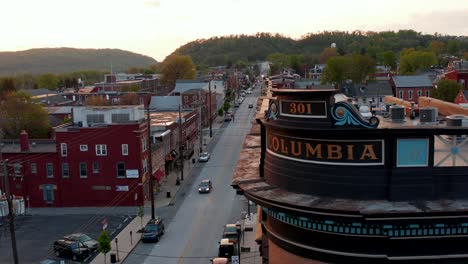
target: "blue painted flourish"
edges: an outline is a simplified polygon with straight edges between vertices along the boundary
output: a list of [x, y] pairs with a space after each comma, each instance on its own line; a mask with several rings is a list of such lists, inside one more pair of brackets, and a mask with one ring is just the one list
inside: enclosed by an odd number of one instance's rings
[[332, 122], [334, 126], [355, 127], [372, 128], [376, 128], [379, 123], [379, 119], [374, 116], [369, 119], [369, 121], [365, 120], [361, 115], [356, 109], [355, 107], [347, 102], [338, 102], [332, 106], [331, 114], [332, 118]]

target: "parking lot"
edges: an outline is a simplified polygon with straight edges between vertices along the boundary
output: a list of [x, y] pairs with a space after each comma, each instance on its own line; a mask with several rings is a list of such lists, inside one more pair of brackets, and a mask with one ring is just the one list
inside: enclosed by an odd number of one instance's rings
[[[55, 257], [52, 247], [53, 242], [67, 234], [78, 233], [85, 233], [96, 240], [100, 234], [103, 220], [106, 219], [108, 224], [107, 229], [111, 239], [117, 235], [119, 231], [125, 227], [131, 220], [135, 216], [121, 215], [110, 215], [106, 216], [96, 215], [77, 215], [43, 216], [20, 216], [16, 218], [16, 234], [18, 254], [20, 263], [39, 263], [44, 260], [56, 260], [58, 264], [60, 259]], [[9, 230], [4, 221], [4, 225], [0, 225], [0, 263], [13, 263], [12, 250]], [[96, 253], [86, 259], [85, 263], [89, 263]], [[112, 245], [113, 249], [116, 246]], [[72, 263], [71, 261], [66, 263]]]

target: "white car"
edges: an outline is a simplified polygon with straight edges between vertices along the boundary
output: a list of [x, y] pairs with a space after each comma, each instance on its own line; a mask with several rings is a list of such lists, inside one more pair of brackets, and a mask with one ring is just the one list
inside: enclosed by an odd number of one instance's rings
[[202, 152], [204, 153], [201, 153], [198, 160], [200, 161], [198, 162], [207, 162], [209, 160], [210, 156], [211, 155], [207, 152]]

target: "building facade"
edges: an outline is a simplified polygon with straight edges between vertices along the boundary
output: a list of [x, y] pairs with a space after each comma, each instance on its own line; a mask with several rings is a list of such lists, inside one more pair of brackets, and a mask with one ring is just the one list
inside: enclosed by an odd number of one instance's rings
[[65, 125], [55, 129], [53, 139], [46, 141], [28, 139], [27, 133], [22, 133], [20, 141], [7, 144], [2, 149], [4, 157], [8, 158], [13, 166], [18, 165], [21, 182], [13, 181], [11, 186], [12, 194], [29, 198], [30, 206], [37, 207], [51, 206], [55, 207], [66, 206], [140, 206], [149, 193], [148, 183], [149, 175], [149, 144], [147, 123], [144, 119], [143, 106], [114, 107], [74, 107], [73, 112], [73, 124]]
[[392, 77], [392, 82], [391, 82], [395, 97], [402, 99], [406, 101], [414, 102], [418, 102], [419, 96], [431, 97], [433, 93], [434, 86], [428, 76], [424, 75], [417, 76], [396, 76]]
[[357, 111], [353, 105], [346, 101], [336, 101], [335, 90], [308, 90], [272, 89], [273, 96], [268, 105], [268, 109], [262, 109], [257, 116], [258, 125], [254, 127], [246, 139], [232, 183], [233, 187], [260, 206], [261, 213], [260, 222], [262, 233], [259, 240], [264, 263], [276, 264], [283, 263], [467, 263], [468, 251], [463, 245], [468, 241], [468, 195], [465, 191], [468, 186], [468, 178], [466, 174], [468, 151], [466, 140], [458, 140], [456, 135], [466, 136], [468, 129], [454, 119], [468, 120], [468, 117], [447, 117], [447, 123], [434, 122], [433, 126], [422, 125], [418, 122], [402, 121], [392, 114], [393, 120], [373, 116], [367, 121]]

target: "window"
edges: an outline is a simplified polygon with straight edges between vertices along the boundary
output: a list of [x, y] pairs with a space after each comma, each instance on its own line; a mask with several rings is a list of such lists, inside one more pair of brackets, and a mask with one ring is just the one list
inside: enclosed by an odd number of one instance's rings
[[99, 163], [95, 161], [93, 163], [93, 173], [99, 173]]
[[117, 177], [120, 178], [124, 178], [126, 175], [125, 167], [125, 163], [123, 162], [118, 162], [117, 165]]
[[89, 114], [85, 117], [87, 118], [87, 122], [88, 124], [97, 123], [104, 123], [104, 114]]
[[46, 163], [46, 172], [47, 178], [53, 178], [53, 164], [51, 163]]
[[142, 162], [144, 173], [147, 173], [148, 171], [148, 160], [146, 159], [145, 158]]
[[413, 99], [413, 90], [409, 90], [408, 92], [408, 96], [410, 100]]
[[88, 145], [80, 145], [80, 151], [88, 151]]
[[188, 103], [189, 99], [188, 101], [188, 96], [184, 96], [184, 103]]
[[87, 178], [87, 164], [84, 162], [80, 162], [79, 167], [80, 174], [80, 178]]
[[103, 144], [97, 144], [96, 147], [96, 155], [99, 156], [106, 156], [107, 154], [107, 145]]
[[122, 155], [124, 156], [128, 156], [128, 144], [122, 144]]
[[15, 163], [14, 166], [14, 174], [18, 175], [21, 174], [21, 169], [22, 165], [21, 167], [20, 163]]
[[418, 97], [422, 96], [422, 92], [423, 91], [419, 90], [417, 92]]
[[69, 164], [67, 163], [62, 163], [62, 177], [64, 178], [68, 178], [69, 176]]
[[399, 98], [401, 98], [402, 100], [403, 96], [403, 91], [399, 91]]
[[31, 163], [30, 167], [31, 165], [31, 172], [32, 174], [36, 174], [37, 172], [37, 164], [35, 163]]
[[430, 95], [430, 90], [426, 90], [425, 93], [428, 98]]
[[141, 142], [142, 142], [142, 152], [146, 151], [147, 149], [147, 138], [143, 138]]
[[118, 114], [112, 114], [111, 119], [112, 119], [112, 123], [121, 123], [128, 122], [130, 119], [130, 114], [126, 113], [122, 113]]
[[61, 143], [61, 155], [62, 157], [66, 157], [68, 153], [67, 148], [67, 144], [65, 143]]

